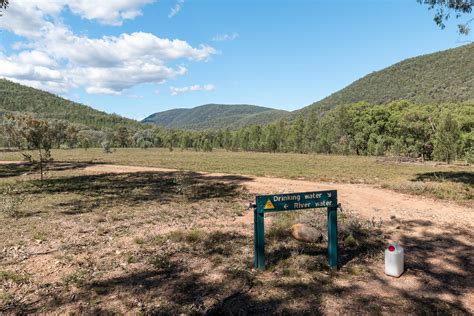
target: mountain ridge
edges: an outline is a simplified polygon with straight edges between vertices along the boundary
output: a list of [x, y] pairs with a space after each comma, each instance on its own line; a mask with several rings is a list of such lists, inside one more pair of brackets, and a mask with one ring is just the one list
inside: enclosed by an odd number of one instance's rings
[[192, 108], [180, 108], [154, 113], [139, 122], [135, 120], [97, 110], [89, 106], [78, 103], [53, 94], [4, 79], [0, 79], [0, 113], [11, 112], [27, 112], [44, 119], [61, 119], [91, 127], [98, 130], [112, 129], [118, 126], [127, 126], [136, 129], [144, 128], [144, 123], [150, 123], [163, 127], [200, 130], [226, 128], [235, 129], [252, 125], [264, 125], [283, 119], [291, 120], [301, 115], [306, 115], [311, 111], [316, 111], [321, 114], [339, 105], [366, 102], [370, 104], [386, 104], [398, 100], [407, 100], [417, 104], [464, 103], [474, 103], [474, 43], [446, 50], [406, 59], [378, 71], [372, 72], [325, 98], [293, 112], [246, 104], [206, 104]]
[[48, 92], [27, 86], [5, 79], [0, 78], [0, 113], [13, 113], [18, 112], [34, 114], [37, 118], [52, 120], [56, 119], [61, 120], [66, 120], [70, 122], [84, 125], [97, 130], [102, 130], [108, 128], [114, 128], [117, 126], [125, 126], [141, 128], [142, 124], [135, 120], [123, 117], [117, 114], [112, 114], [97, 110], [89, 106], [72, 101]]
[[259, 106], [246, 104], [220, 104], [210, 103], [191, 108], [179, 108], [155, 113], [142, 120], [143, 123], [152, 123], [159, 126], [169, 128], [197, 129], [195, 130], [206, 129], [230, 128], [235, 129], [242, 127], [252, 125], [264, 125], [280, 118], [286, 117], [291, 112]]
[[372, 104], [386, 104], [392, 101], [405, 100], [420, 104], [435, 104], [451, 102], [466, 103], [474, 103], [474, 43], [441, 51], [408, 58], [380, 70], [372, 72], [353, 82], [347, 86], [324, 98], [294, 112], [296, 114], [303, 114], [310, 110], [315, 110], [319, 112], [323, 112], [340, 105], [365, 101]]

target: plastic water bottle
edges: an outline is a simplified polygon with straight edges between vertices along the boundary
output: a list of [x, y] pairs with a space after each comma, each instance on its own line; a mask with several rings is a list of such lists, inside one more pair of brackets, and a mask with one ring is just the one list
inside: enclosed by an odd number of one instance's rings
[[396, 243], [390, 243], [385, 252], [385, 274], [395, 277], [399, 277], [404, 271], [404, 249]]

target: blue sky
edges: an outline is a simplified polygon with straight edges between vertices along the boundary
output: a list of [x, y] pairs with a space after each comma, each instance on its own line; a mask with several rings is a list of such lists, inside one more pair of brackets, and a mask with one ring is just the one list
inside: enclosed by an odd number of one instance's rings
[[152, 113], [179, 107], [192, 107], [206, 103], [253, 104], [289, 110], [295, 110], [325, 97], [367, 74], [407, 58], [459, 46], [468, 38], [459, 36], [456, 31], [456, 20], [450, 21], [445, 30], [440, 30], [433, 22], [434, 12], [412, 0], [370, 0], [294, 1], [286, 0], [236, 1], [176, 0], [164, 1], [142, 0], [115, 0], [95, 2], [84, 0], [11, 0], [11, 6], [0, 19], [0, 76], [52, 92], [104, 111], [117, 113], [130, 118], [141, 119]]

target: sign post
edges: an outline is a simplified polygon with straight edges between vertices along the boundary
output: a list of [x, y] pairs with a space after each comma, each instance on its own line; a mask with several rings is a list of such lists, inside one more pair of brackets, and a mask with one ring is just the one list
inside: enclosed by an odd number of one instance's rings
[[318, 208], [327, 208], [328, 242], [328, 263], [331, 268], [338, 268], [338, 262], [337, 225], [337, 210], [338, 206], [337, 199], [337, 190], [309, 192], [257, 196], [254, 211], [254, 267], [263, 270], [265, 269], [265, 251], [264, 228], [264, 214], [270, 212], [292, 211]]

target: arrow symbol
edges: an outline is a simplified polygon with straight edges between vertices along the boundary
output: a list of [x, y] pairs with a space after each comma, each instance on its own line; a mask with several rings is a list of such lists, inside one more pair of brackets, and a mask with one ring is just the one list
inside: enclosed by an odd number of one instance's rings
[[288, 204], [284, 204], [284, 208], [287, 209], [288, 209]]

